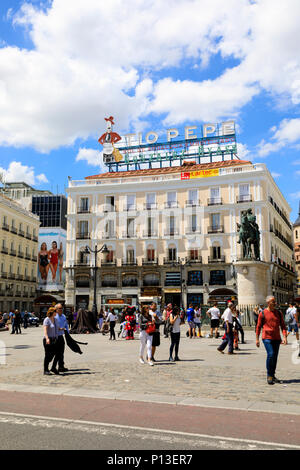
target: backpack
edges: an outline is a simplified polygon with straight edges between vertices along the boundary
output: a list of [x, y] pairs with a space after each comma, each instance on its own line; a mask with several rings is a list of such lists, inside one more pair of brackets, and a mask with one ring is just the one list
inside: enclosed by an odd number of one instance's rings
[[293, 313], [287, 310], [285, 316], [285, 323], [288, 325], [292, 324], [294, 321], [294, 317]]
[[168, 333], [172, 333], [173, 329], [173, 326], [170, 321], [170, 314], [166, 321], [166, 330]]

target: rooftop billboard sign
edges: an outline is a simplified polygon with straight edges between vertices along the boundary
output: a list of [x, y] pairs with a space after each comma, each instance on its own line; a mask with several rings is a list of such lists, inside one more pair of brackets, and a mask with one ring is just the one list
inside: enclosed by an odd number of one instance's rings
[[181, 165], [184, 160], [192, 159], [199, 163], [204, 163], [211, 162], [213, 157], [219, 157], [217, 161], [228, 159], [232, 159], [236, 158], [237, 149], [236, 142], [235, 125], [234, 121], [228, 121], [217, 124], [205, 124], [201, 127], [193, 126], [186, 126], [184, 130], [184, 139], [180, 138], [180, 134], [178, 128], [172, 128], [168, 129], [164, 132], [149, 131], [143, 138], [142, 133], [134, 134], [128, 134], [123, 137], [112, 131], [113, 117], [105, 118], [107, 122], [107, 132], [102, 135], [98, 140], [103, 146], [103, 162], [109, 167], [109, 171], [116, 171], [125, 166], [129, 169], [141, 169], [141, 166], [150, 168], [155, 164], [161, 167], [166, 166], [171, 166], [176, 161]]

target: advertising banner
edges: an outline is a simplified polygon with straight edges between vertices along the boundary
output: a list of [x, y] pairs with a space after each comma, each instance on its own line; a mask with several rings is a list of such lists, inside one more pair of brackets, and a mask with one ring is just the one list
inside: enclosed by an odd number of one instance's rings
[[63, 268], [66, 255], [66, 230], [54, 227], [56, 228], [39, 228], [38, 269], [38, 289], [46, 291], [61, 291], [64, 289], [65, 275]]
[[204, 178], [208, 177], [219, 176], [219, 168], [214, 168], [216, 169], [201, 170], [197, 171], [183, 172], [181, 174], [181, 180], [186, 180], [200, 178]]

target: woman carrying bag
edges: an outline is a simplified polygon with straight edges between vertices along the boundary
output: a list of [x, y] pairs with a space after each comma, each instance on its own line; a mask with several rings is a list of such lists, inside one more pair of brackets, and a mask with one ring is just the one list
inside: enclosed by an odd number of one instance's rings
[[[57, 348], [58, 326], [57, 321], [55, 318], [56, 312], [55, 308], [51, 307], [48, 311], [43, 323], [44, 330], [44, 334], [43, 343], [45, 351], [44, 364], [44, 375], [51, 375], [49, 370], [49, 366], [50, 362], [54, 359], [57, 354]], [[53, 368], [52, 365], [51, 371], [57, 375], [59, 374], [58, 370]]]
[[140, 333], [140, 358], [139, 360], [141, 364], [145, 364], [144, 357], [144, 351], [147, 344], [147, 359], [150, 366], [155, 365], [151, 359], [152, 355], [152, 344], [153, 334], [155, 331], [155, 323], [152, 318], [149, 312], [149, 306], [143, 306], [141, 312], [139, 319]]

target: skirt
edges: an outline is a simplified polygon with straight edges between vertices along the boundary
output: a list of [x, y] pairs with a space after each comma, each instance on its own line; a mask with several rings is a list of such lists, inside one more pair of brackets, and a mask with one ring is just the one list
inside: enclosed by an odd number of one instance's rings
[[155, 347], [160, 346], [160, 333], [159, 331], [155, 331], [152, 336], [153, 340], [152, 341], [152, 346]]

